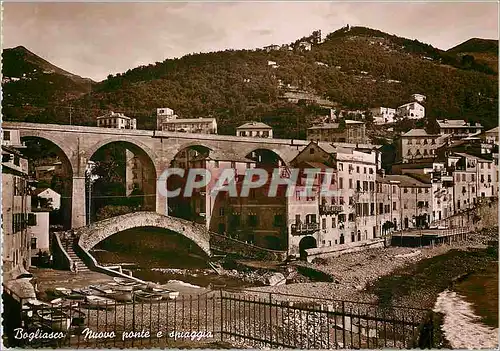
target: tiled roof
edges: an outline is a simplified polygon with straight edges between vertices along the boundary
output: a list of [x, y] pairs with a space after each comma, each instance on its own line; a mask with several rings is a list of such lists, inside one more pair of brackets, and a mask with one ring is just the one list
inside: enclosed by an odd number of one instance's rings
[[429, 134], [423, 129], [412, 129], [406, 133], [401, 136], [406, 137], [423, 137], [430, 136], [434, 136], [436, 135]]
[[389, 180], [395, 181], [399, 181], [400, 182], [400, 186], [407, 187], [430, 187], [430, 184], [427, 184], [420, 181], [409, 176], [405, 175], [386, 175], [385, 178]]
[[236, 128], [237, 129], [271, 129], [273, 128], [264, 123], [260, 122], [248, 122]]

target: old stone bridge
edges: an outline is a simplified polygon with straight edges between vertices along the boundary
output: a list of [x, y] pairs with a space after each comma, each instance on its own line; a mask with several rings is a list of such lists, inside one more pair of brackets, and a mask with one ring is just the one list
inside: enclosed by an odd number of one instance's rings
[[135, 228], [144, 227], [153, 227], [166, 229], [177, 233], [189, 239], [202, 249], [206, 254], [210, 256], [210, 235], [205, 226], [174, 217], [162, 215], [155, 212], [141, 211], [114, 217], [94, 223], [88, 226], [78, 228], [73, 231], [78, 238], [79, 236], [78, 245], [82, 248], [87, 251], [108, 237], [122, 231]]
[[2, 122], [3, 128], [20, 130], [21, 139], [36, 138], [47, 140], [55, 145], [63, 165], [64, 172], [72, 179], [71, 187], [65, 196], [72, 199], [70, 204], [71, 228], [78, 228], [86, 225], [86, 208], [85, 173], [88, 162], [97, 150], [104, 146], [115, 143], [122, 143], [138, 157], [143, 168], [144, 194], [152, 194], [146, 199], [151, 202], [149, 208], [160, 214], [168, 215], [167, 198], [160, 194], [156, 186], [156, 181], [178, 153], [186, 148], [200, 146], [215, 151], [230, 151], [242, 155], [248, 155], [253, 151], [265, 149], [275, 152], [286, 165], [295, 156], [294, 152], [309, 142], [301, 140], [250, 138], [232, 136], [179, 133], [148, 130], [133, 130], [66, 125], [27, 123], [21, 122]]

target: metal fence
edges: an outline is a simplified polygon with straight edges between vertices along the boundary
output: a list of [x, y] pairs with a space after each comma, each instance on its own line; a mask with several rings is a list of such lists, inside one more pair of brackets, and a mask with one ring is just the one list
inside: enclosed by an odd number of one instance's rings
[[46, 306], [33, 306], [20, 312], [20, 318], [10, 318], [20, 321], [19, 325], [7, 325], [10, 321], [5, 321], [6, 346], [31, 348], [46, 347], [94, 348], [155, 347], [171, 348], [186, 347], [218, 347], [222, 345], [249, 348], [278, 347], [308, 349], [357, 348], [397, 348], [432, 347], [434, 338], [433, 333], [432, 312], [422, 309], [399, 307], [383, 307], [373, 304], [327, 299], [306, 298], [302, 296], [221, 290], [198, 295], [181, 296], [174, 300], [121, 303], [116, 302], [99, 306], [92, 306], [82, 301], [75, 301], [70, 304], [56, 307]]

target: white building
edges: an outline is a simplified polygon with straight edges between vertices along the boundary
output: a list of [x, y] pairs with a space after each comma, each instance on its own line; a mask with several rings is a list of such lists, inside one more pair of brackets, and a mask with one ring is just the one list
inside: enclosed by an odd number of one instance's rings
[[425, 107], [420, 104], [421, 103], [415, 102], [412, 102], [402, 105], [397, 108], [397, 115], [401, 118], [416, 119], [420, 119], [425, 117]]
[[485, 135], [486, 143], [490, 144], [494, 144], [499, 145], [499, 127], [495, 127], [495, 128], [489, 130], [485, 132]]
[[372, 114], [374, 122], [374, 124], [378, 124], [379, 125], [389, 123], [393, 123], [396, 112], [396, 109], [384, 107], [377, 107], [375, 108], [371, 108], [370, 110]]
[[[41, 199], [45, 199], [48, 203], [51, 210], [57, 210], [60, 208], [61, 204], [61, 195], [52, 189], [50, 188], [39, 188], [34, 191], [34, 195]], [[41, 202], [38, 202], [37, 208], [42, 208]]]
[[306, 41], [300, 41], [298, 45], [299, 49], [306, 51], [311, 51], [312, 49], [312, 44]]
[[475, 125], [468, 123], [464, 120], [452, 120], [445, 119], [441, 120], [437, 120], [437, 124], [439, 125], [440, 133], [441, 135], [448, 134], [452, 135], [456, 139], [466, 138], [479, 135], [484, 127], [479, 123], [475, 123]]
[[412, 94], [412, 96], [411, 96], [414, 101], [420, 102], [424, 102], [426, 100], [426, 96], [422, 94], [418, 94], [418, 93], [416, 94]]
[[273, 138], [273, 131], [271, 127], [264, 123], [260, 122], [248, 122], [236, 128], [236, 136], [250, 137]]
[[31, 258], [35, 257], [39, 251], [46, 252], [44, 251], [50, 252], [49, 233], [49, 212], [45, 211], [35, 211], [30, 214], [30, 225], [29, 229], [30, 237], [30, 242]]
[[136, 119], [128, 117], [121, 113], [116, 113], [112, 111], [104, 116], [97, 117], [97, 126], [106, 128], [129, 129], [137, 129]]

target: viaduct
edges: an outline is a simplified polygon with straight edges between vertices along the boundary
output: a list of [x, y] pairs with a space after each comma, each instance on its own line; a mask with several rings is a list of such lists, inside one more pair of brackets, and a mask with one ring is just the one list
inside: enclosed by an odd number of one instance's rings
[[44, 124], [17, 122], [2, 122], [3, 128], [20, 130], [21, 139], [36, 138], [47, 140], [56, 146], [62, 163], [65, 174], [70, 174], [72, 179], [71, 195], [71, 228], [79, 228], [86, 225], [86, 207], [85, 174], [88, 162], [99, 149], [110, 144], [117, 143], [123, 144], [139, 158], [144, 170], [144, 194], [156, 194], [153, 201], [153, 195], [148, 199], [153, 210], [162, 215], [168, 215], [167, 198], [161, 195], [156, 187], [156, 180], [168, 167], [178, 152], [191, 147], [201, 146], [213, 151], [222, 150], [232, 151], [242, 155], [249, 155], [252, 151], [265, 149], [274, 152], [287, 164], [292, 160], [295, 155], [296, 150], [308, 144], [305, 140], [273, 139], [200, 134], [179, 133], [148, 130], [135, 130], [91, 127], [68, 125]]

